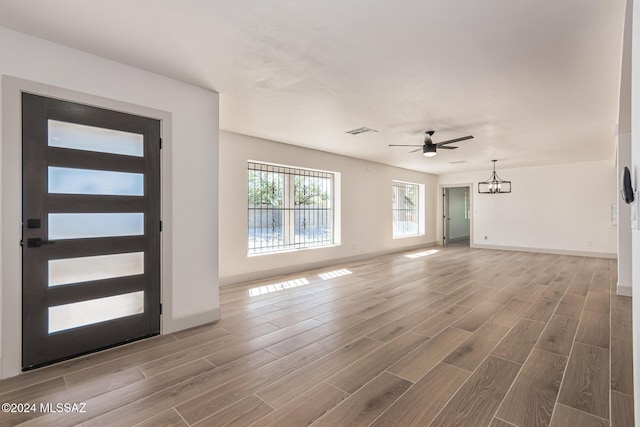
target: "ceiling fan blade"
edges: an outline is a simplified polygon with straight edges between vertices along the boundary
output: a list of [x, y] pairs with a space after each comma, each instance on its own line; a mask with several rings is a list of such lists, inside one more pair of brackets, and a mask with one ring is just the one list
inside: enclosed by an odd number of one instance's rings
[[441, 142], [435, 144], [439, 146], [457, 142], [466, 140], [471, 139], [474, 137], [470, 135], [464, 137], [453, 139]]
[[423, 150], [420, 148], [418, 149], [416, 149], [409, 152], [410, 153], [412, 153], [417, 152]]
[[438, 149], [456, 149], [460, 147], [446, 146], [438, 146]]
[[421, 147], [424, 145], [420, 144], [412, 144], [408, 145], [402, 144], [389, 144], [388, 146], [406, 146], [410, 147], [413, 146], [417, 147]]

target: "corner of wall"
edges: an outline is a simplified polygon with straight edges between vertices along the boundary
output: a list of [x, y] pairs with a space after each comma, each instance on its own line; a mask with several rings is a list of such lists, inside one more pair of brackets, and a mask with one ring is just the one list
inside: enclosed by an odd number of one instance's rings
[[215, 322], [221, 320], [221, 309], [218, 307], [213, 310], [179, 318], [174, 318], [169, 321], [163, 323], [164, 327], [163, 334], [167, 334], [187, 329], [209, 323]]
[[617, 283], [617, 295], [619, 296], [623, 296], [632, 297], [632, 285], [630, 284], [625, 284]]

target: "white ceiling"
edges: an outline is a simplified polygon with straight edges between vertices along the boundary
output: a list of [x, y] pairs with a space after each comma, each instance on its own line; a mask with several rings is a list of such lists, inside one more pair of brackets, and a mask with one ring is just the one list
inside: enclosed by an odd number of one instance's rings
[[[498, 168], [614, 158], [613, 128], [617, 120], [625, 0], [273, 0], [55, 0], [0, 0], [0, 25], [220, 92], [221, 96], [221, 129], [432, 173], [492, 168], [490, 159], [499, 159]], [[459, 143], [459, 150], [440, 150], [436, 157], [428, 159], [406, 147], [390, 147], [386, 144], [421, 144], [423, 131], [435, 128], [434, 142], [472, 134], [475, 139]], [[365, 125], [380, 132], [353, 136], [343, 132]]]

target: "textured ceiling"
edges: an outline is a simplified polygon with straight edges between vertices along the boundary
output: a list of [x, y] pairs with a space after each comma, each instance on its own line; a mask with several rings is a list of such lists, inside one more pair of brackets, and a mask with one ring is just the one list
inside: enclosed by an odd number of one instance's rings
[[[397, 0], [393, 1], [327, 0], [222, 1], [218, 0], [0, 0], [0, 25], [220, 92], [221, 96], [221, 129], [432, 173], [491, 168], [490, 159], [499, 159], [502, 167], [612, 159], [615, 151], [613, 131], [618, 113], [625, 0], [454, 0]], [[426, 158], [403, 147], [390, 147], [386, 144], [421, 144], [423, 131], [435, 128], [434, 142], [471, 134], [476, 138], [460, 143], [457, 150], [440, 151], [435, 158]], [[351, 137], [345, 131], [365, 125], [379, 132]]]

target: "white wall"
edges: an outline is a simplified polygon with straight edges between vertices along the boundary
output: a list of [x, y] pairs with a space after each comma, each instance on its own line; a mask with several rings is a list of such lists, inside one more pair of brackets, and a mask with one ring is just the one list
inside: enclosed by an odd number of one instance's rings
[[[19, 33], [0, 28], [0, 75], [11, 76], [43, 84], [42, 90], [87, 101], [99, 106], [133, 112], [157, 110], [170, 119], [163, 122], [164, 139], [171, 145], [164, 153], [163, 166], [163, 218], [165, 225], [163, 236], [163, 300], [164, 306], [163, 331], [167, 332], [216, 319], [219, 315], [218, 284], [218, 223], [217, 195], [218, 183], [218, 94], [128, 66]], [[20, 139], [19, 135], [20, 115], [15, 100], [19, 97], [17, 89], [12, 94], [2, 93], [3, 105], [0, 115], [2, 122], [2, 253], [0, 257], [0, 289], [2, 313], [2, 377], [16, 374], [15, 351], [19, 354], [20, 312], [20, 191]]]
[[604, 161], [512, 169], [503, 169], [497, 164], [498, 175], [503, 179], [512, 181], [512, 193], [502, 194], [478, 194], [476, 182], [486, 180], [492, 171], [489, 163], [486, 171], [440, 175], [439, 180], [440, 186], [473, 182], [472, 199], [472, 246], [519, 249], [560, 253], [569, 253], [615, 257], [617, 228], [611, 224], [611, 203], [618, 202], [616, 169], [613, 161]]
[[[632, 94], [631, 101], [631, 110], [632, 114], [631, 133], [632, 167], [631, 168], [632, 184], [634, 190], [638, 191], [640, 180], [640, 113], [640, 73], [636, 72], [640, 69], [640, 2], [633, 0], [633, 11], [632, 40], [631, 46], [632, 52], [632, 79], [631, 90]], [[640, 270], [640, 260], [638, 256], [640, 252], [640, 229], [636, 227], [631, 230], [632, 238], [632, 254], [636, 254], [632, 264], [632, 292], [636, 297], [632, 299], [633, 323], [632, 327], [633, 333], [634, 397], [634, 410], [636, 425], [640, 425], [640, 308]]]
[[[227, 132], [220, 132], [220, 281], [223, 285], [297, 271], [354, 257], [387, 252], [431, 244], [436, 241], [435, 224], [436, 220], [435, 205], [437, 185], [437, 176], [392, 167], [384, 165]], [[252, 160], [285, 165], [339, 172], [341, 183], [341, 245], [336, 247], [302, 250], [288, 253], [247, 257], [247, 160]], [[426, 231], [424, 236], [392, 239], [391, 191], [392, 179], [425, 185], [426, 201]]]
[[[631, 296], [632, 292], [632, 244], [631, 221], [631, 205], [625, 203], [619, 196], [618, 201], [618, 248], [617, 252], [618, 256], [618, 273], [617, 294], [622, 295]], [[620, 178], [623, 168], [626, 166], [631, 168], [631, 132], [619, 133], [617, 140], [617, 177]], [[621, 180], [617, 179], [618, 193], [620, 193], [620, 186]]]

